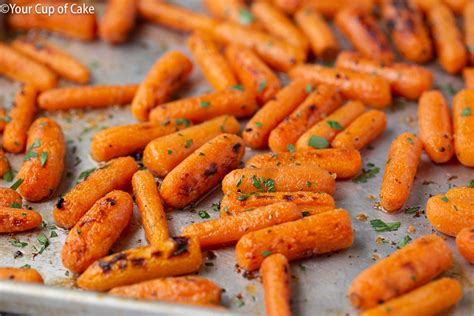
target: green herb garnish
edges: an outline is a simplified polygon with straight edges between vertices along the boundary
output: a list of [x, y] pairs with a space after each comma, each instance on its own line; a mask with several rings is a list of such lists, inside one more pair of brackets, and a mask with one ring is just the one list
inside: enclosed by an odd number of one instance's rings
[[325, 138], [314, 135], [312, 135], [308, 141], [308, 145], [312, 147], [317, 149], [321, 149], [329, 147], [329, 142]]
[[395, 231], [399, 228], [401, 224], [400, 222], [396, 222], [386, 223], [379, 219], [375, 219], [370, 221], [370, 224], [375, 231], [380, 232], [386, 232]]

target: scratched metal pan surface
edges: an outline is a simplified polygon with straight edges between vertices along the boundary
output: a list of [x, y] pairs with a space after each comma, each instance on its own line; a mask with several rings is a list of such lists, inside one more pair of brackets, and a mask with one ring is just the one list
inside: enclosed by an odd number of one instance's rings
[[[396, 250], [396, 244], [407, 235], [413, 239], [433, 231], [423, 212], [429, 195], [445, 192], [451, 186], [464, 186], [474, 178], [474, 170], [463, 167], [454, 160], [446, 165], [433, 165], [424, 154], [407, 207], [420, 207], [418, 214], [405, 214], [388, 215], [377, 209], [378, 194], [390, 141], [404, 131], [417, 132], [416, 104], [412, 102], [398, 101], [388, 111], [388, 127], [385, 133], [362, 152], [365, 168], [370, 162], [381, 171], [365, 183], [356, 183], [350, 180], [338, 182], [335, 198], [338, 206], [346, 209], [350, 212], [355, 234], [354, 246], [348, 250], [291, 263], [293, 311], [295, 315], [356, 315], [346, 296], [346, 291], [352, 279], [365, 268]], [[41, 229], [21, 234], [0, 236], [0, 266], [20, 267], [27, 264], [39, 270], [46, 280], [47, 288], [13, 283], [0, 283], [0, 311], [36, 314], [62, 315], [83, 314], [98, 315], [109, 314], [122, 315], [139, 314], [174, 315], [178, 314], [215, 315], [215, 311], [158, 303], [150, 303], [110, 298], [103, 294], [89, 293], [74, 289], [74, 277], [61, 265], [60, 252], [68, 231], [54, 229], [51, 211], [57, 197], [64, 194], [73, 187], [81, 172], [96, 165], [89, 155], [90, 137], [101, 128], [134, 122], [128, 107], [117, 107], [106, 110], [78, 111], [71, 113], [40, 113], [58, 120], [63, 128], [68, 142], [67, 171], [55, 199], [41, 204], [30, 204], [35, 209], [40, 211], [47, 224]], [[90, 66], [93, 71], [93, 84], [120, 84], [140, 82], [154, 61], [167, 50], [177, 49], [191, 56], [185, 45], [186, 35], [149, 24], [141, 23], [127, 44], [115, 47], [111, 47], [101, 42], [87, 43], [66, 40], [55, 36], [43, 35]], [[205, 253], [205, 263], [198, 274], [217, 282], [224, 290], [223, 303], [232, 313], [250, 315], [264, 313], [262, 289], [258, 279], [249, 279], [236, 269], [233, 247]], [[464, 288], [464, 298], [449, 315], [474, 315], [474, 267], [467, 264], [455, 249], [454, 239], [446, 238], [454, 254], [454, 266], [445, 274], [461, 281]], [[221, 199], [220, 187], [216, 189], [191, 210], [168, 213], [171, 233], [177, 235], [186, 224], [202, 221], [197, 211], [206, 210], [212, 218], [218, 217], [219, 213], [212, 210], [212, 205]], [[132, 222], [112, 250], [116, 251], [147, 244], [136, 208]], [[452, 100], [452, 90], [462, 89], [461, 78], [445, 75], [436, 64], [431, 66], [438, 84]], [[181, 96], [197, 95], [211, 89], [196, 66], [189, 82], [181, 91]], [[1, 102], [8, 108], [19, 85], [0, 77]], [[389, 222], [401, 221], [398, 231], [378, 233], [370, 227], [369, 220], [377, 218]], [[48, 237], [50, 245], [40, 254], [37, 236], [42, 233]], [[14, 170], [18, 171], [23, 157], [8, 155]], [[179, 4], [201, 11], [199, 0], [183, 1]], [[18, 248], [11, 242], [15, 239], [28, 244], [23, 248]], [[350, 47], [337, 33], [344, 48]], [[248, 149], [246, 159], [256, 153]], [[0, 182], [0, 186], [8, 186], [12, 183]], [[56, 231], [57, 237], [51, 237], [52, 231]]]

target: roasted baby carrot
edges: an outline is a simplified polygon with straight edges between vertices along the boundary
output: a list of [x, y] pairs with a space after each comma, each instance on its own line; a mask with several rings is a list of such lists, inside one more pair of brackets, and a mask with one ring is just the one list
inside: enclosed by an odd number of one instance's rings
[[0, 132], [4, 132], [3, 131], [6, 125], [7, 121], [11, 120], [10, 119], [8, 116], [4, 107], [0, 105]]
[[357, 1], [343, 0], [321, 1], [315, 0], [274, 0], [275, 4], [290, 14], [294, 13], [300, 8], [304, 6], [308, 6], [313, 7], [319, 12], [325, 16], [332, 18], [336, 13], [342, 9], [347, 6], [356, 6], [369, 12], [371, 12], [373, 8], [374, 4], [374, 0], [359, 0]]
[[0, 207], [0, 233], [10, 233], [21, 232], [33, 229], [41, 225], [42, 223], [42, 219], [41, 215], [37, 212], [32, 210], [28, 210], [17, 208], [13, 208], [10, 206], [8, 207]]
[[19, 193], [14, 190], [10, 188], [0, 188], [0, 207], [19, 208], [23, 207], [22, 206], [22, 198]]
[[464, 88], [467, 89], [474, 89], [474, 67], [465, 67], [463, 70]]
[[432, 161], [436, 163], [443, 163], [450, 160], [454, 153], [452, 124], [447, 102], [441, 92], [434, 90], [430, 91], [424, 92], [419, 101], [418, 114], [418, 123], [420, 136], [424, 149]]
[[220, 0], [203, 0], [202, 2], [208, 11], [215, 17], [219, 19], [227, 20], [236, 23], [238, 23], [244, 26], [255, 28], [261, 28], [261, 26], [256, 20], [253, 14], [251, 13], [243, 0], [228, 0], [224, 1]]
[[141, 217], [146, 237], [151, 245], [156, 245], [169, 239], [169, 235], [167, 221], [165, 211], [158, 190], [157, 184], [152, 174], [146, 170], [140, 170], [135, 173], [132, 179], [132, 185], [135, 198]]
[[366, 146], [384, 132], [386, 128], [387, 122], [385, 113], [377, 110], [372, 110], [363, 114], [356, 119], [344, 130], [335, 137], [331, 144], [335, 148], [348, 148], [360, 150]]
[[0, 270], [0, 280], [6, 280], [22, 282], [35, 283], [43, 284], [44, 282], [42, 277], [37, 270], [30, 268], [14, 268], [2, 267]]
[[351, 224], [348, 212], [342, 209], [335, 209], [337, 210], [327, 211], [316, 215], [308, 216], [296, 221], [281, 224], [246, 234], [239, 241], [236, 246], [236, 259], [239, 266], [247, 270], [254, 270], [259, 268], [263, 260], [268, 256], [272, 254], [280, 253], [286, 256], [290, 261], [318, 254], [326, 253], [349, 248], [352, 244], [353, 240], [353, 236]]
[[[185, 82], [192, 70], [192, 63], [183, 53], [176, 51], [172, 51], [167, 53], [157, 60], [150, 70], [141, 84], [133, 100], [131, 108], [132, 113], [138, 120], [148, 120], [149, 112], [157, 106], [167, 101], [176, 90]], [[140, 3], [157, 3], [150, 1], [140, 1]]]
[[70, 231], [67, 237], [61, 253], [62, 262], [65, 267], [71, 271], [76, 273], [80, 273], [84, 271], [95, 261], [107, 255], [111, 247], [117, 240], [122, 232], [129, 224], [133, 211], [133, 201], [129, 194], [123, 191], [116, 190], [109, 193], [95, 202], [93, 206], [85, 213]]
[[252, 50], [242, 46], [230, 44], [226, 47], [225, 54], [229, 63], [246, 90], [251, 91], [256, 97], [258, 104], [264, 104], [274, 97], [276, 93], [280, 90], [281, 86], [280, 80], [276, 75]]
[[127, 85], [105, 85], [81, 87], [76, 87], [58, 88], [41, 93], [38, 98], [38, 103], [39, 107], [45, 110], [52, 111], [91, 108], [100, 108], [118, 105], [125, 105], [130, 103], [133, 99], [138, 89], [138, 85], [132, 84]]
[[471, 263], [474, 264], [474, 226], [470, 226], [472, 227], [467, 227], [460, 230], [460, 231], [456, 236], [456, 246], [460, 254], [467, 260]]
[[35, 41], [28, 38], [23, 38], [21, 39], [17, 39], [11, 43], [12, 48], [32, 59], [46, 66], [62, 77], [68, 80], [82, 84], [89, 82], [90, 78], [90, 74], [89, 69], [74, 57], [55, 46], [45, 41]]
[[468, 51], [468, 57], [470, 65], [474, 65], [474, 1], [469, 1], [466, 5], [464, 9], [463, 17], [464, 23], [464, 41], [467, 47]]
[[471, 0], [441, 0], [456, 14], [462, 14], [462, 13], [464, 9], [470, 1]]
[[138, 4], [136, 0], [112, 0], [107, 2], [105, 13], [99, 25], [99, 35], [103, 40], [112, 44], [116, 44], [124, 42], [126, 40], [129, 33], [132, 29], [134, 27]]
[[156, 278], [174, 276], [192, 273], [198, 270], [202, 262], [202, 256], [198, 240], [184, 237], [176, 237], [158, 245], [129, 249], [100, 259], [94, 263], [78, 278], [77, 283], [80, 288], [97, 291], [105, 291], [120, 286], [132, 284]]
[[434, 6], [438, 4], [442, 3], [442, 0], [410, 0], [410, 1], [414, 6], [420, 10], [425, 14]]
[[232, 134], [221, 134], [204, 144], [172, 170], [164, 179], [160, 188], [160, 193], [166, 204], [174, 208], [182, 208], [187, 205], [196, 201], [221, 181], [226, 174], [238, 167], [245, 152], [243, 141], [240, 137]]
[[53, 210], [53, 215], [58, 226], [68, 229], [72, 228], [87, 211], [93, 206], [95, 202], [106, 194], [117, 189], [122, 189], [129, 185], [133, 175], [138, 169], [137, 165], [134, 159], [130, 157], [124, 157], [111, 160], [96, 169], [81, 182], [77, 184], [74, 188], [63, 197], [59, 198]]
[[196, 31], [188, 38], [187, 45], [189, 49], [192, 53], [204, 76], [210, 84], [215, 90], [223, 90], [231, 87], [237, 85], [237, 80], [229, 64], [221, 53], [218, 46], [214, 42], [210, 36], [210, 35], [202, 31]]
[[291, 316], [290, 297], [291, 299], [290, 278], [290, 268], [288, 260], [284, 255], [277, 253], [269, 256], [264, 259], [260, 268], [260, 273], [263, 285], [266, 315], [271, 316]]
[[298, 78], [306, 80], [314, 85], [326, 84], [339, 88], [345, 97], [352, 100], [358, 100], [367, 105], [378, 108], [388, 107], [392, 101], [389, 82], [379, 76], [351, 71], [346, 69], [332, 68], [316, 65], [305, 64], [293, 68], [289, 73], [290, 78], [294, 80]]
[[146, 147], [143, 154], [143, 162], [146, 167], [156, 174], [161, 177], [165, 176], [188, 156], [205, 143], [215, 137], [223, 133], [230, 133], [235, 134], [239, 132], [240, 128], [239, 122], [233, 116], [221, 116], [216, 118], [178, 132], [166, 136], [160, 137], [150, 142]]
[[288, 202], [282, 202], [262, 207], [257, 208], [249, 212], [241, 213], [234, 216], [227, 216], [216, 219], [192, 224], [184, 227], [180, 235], [190, 237], [198, 238], [201, 248], [216, 246], [222, 246], [236, 243], [241, 237], [247, 233], [259, 230], [264, 228], [299, 219], [302, 217], [302, 213], [294, 203]]
[[9, 162], [7, 158], [3, 149], [1, 147], [0, 149], [0, 177], [4, 177], [6, 173], [10, 171], [11, 170]]
[[370, 267], [361, 272], [352, 282], [347, 293], [353, 306], [359, 309], [366, 310], [410, 291], [428, 282], [449, 268], [452, 263], [452, 254], [450, 248], [443, 239], [435, 235], [425, 235], [413, 241], [384, 259], [380, 260]]
[[310, 128], [316, 123], [339, 107], [342, 103], [342, 97], [337, 88], [327, 85], [319, 85], [314, 92], [309, 95], [302, 104], [297, 107], [288, 118], [284, 120], [270, 133], [268, 142], [271, 150], [275, 152], [279, 152], [294, 151], [294, 146], [299, 138]]
[[464, 166], [474, 167], [474, 148], [473, 144], [474, 134], [474, 90], [462, 90], [455, 95], [452, 105], [453, 113], [454, 145], [457, 158]]
[[402, 96], [409, 99], [418, 99], [423, 92], [431, 88], [433, 81], [433, 76], [430, 70], [419, 66], [401, 63], [396, 63], [389, 65], [385, 65], [375, 60], [368, 58], [356, 53], [344, 52], [338, 55], [336, 65], [337, 67], [347, 69], [358, 72], [376, 75], [385, 79], [390, 83], [392, 92], [396, 95]]

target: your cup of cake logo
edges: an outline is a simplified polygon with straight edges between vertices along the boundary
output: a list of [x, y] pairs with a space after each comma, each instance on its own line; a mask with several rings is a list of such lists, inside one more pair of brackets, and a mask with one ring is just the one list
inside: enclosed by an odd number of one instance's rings
[[70, 2], [52, 4], [50, 3], [40, 3], [35, 3], [23, 5], [19, 5], [14, 3], [6, 3], [0, 4], [0, 13], [7, 14], [7, 13], [14, 14], [34, 14], [45, 15], [50, 16], [54, 14], [95, 14], [95, 7], [89, 4], [83, 3], [68, 3]]

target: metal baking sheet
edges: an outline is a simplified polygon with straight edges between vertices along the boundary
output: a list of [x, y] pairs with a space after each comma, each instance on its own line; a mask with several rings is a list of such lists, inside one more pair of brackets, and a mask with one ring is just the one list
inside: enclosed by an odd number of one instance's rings
[[[0, 236], [0, 266], [18, 267], [28, 264], [40, 271], [46, 282], [46, 287], [6, 282], [0, 282], [0, 311], [45, 315], [102, 314], [127, 315], [131, 313], [163, 315], [215, 315], [223, 312], [170, 304], [142, 302], [109, 297], [103, 294], [90, 293], [74, 289], [74, 275], [68, 273], [61, 263], [60, 252], [68, 231], [53, 227], [52, 211], [56, 198], [72, 188], [81, 172], [96, 165], [89, 155], [90, 137], [101, 128], [134, 122], [128, 107], [116, 107], [112, 109], [39, 114], [56, 118], [63, 128], [68, 142], [67, 171], [55, 198], [48, 202], [29, 205], [41, 213], [45, 221], [44, 228], [26, 233]], [[385, 214], [377, 208], [379, 189], [390, 141], [404, 131], [417, 132], [416, 103], [396, 100], [394, 106], [386, 111], [388, 115], [388, 127], [385, 134], [363, 151], [364, 165], [372, 163], [382, 170], [366, 183], [355, 183], [351, 181], [338, 181], [335, 197], [338, 206], [346, 209], [350, 212], [355, 234], [355, 243], [349, 250], [291, 263], [293, 311], [295, 315], [357, 315], [346, 296], [346, 291], [352, 279], [365, 268], [396, 250], [396, 243], [407, 235], [414, 239], [424, 234], [434, 233], [423, 212], [417, 215], [400, 213], [395, 215]], [[120, 84], [140, 82], [156, 59], [167, 50], [177, 49], [191, 55], [185, 45], [186, 35], [153, 25], [140, 23], [128, 44], [112, 47], [102, 42], [86, 43], [63, 39], [53, 35], [40, 34], [77, 57], [92, 69], [94, 84]], [[199, 274], [216, 282], [224, 288], [223, 304], [232, 313], [249, 315], [264, 314], [262, 287], [257, 278], [249, 279], [236, 269], [233, 247], [205, 253], [205, 262]], [[464, 186], [474, 178], [474, 171], [462, 166], [454, 160], [444, 165], [433, 165], [424, 154], [413, 189], [406, 206], [420, 206], [422, 211], [429, 196], [443, 192], [454, 186]], [[474, 266], [467, 264], [455, 249], [454, 239], [448, 237], [447, 241], [453, 250], [455, 265], [445, 274], [460, 280], [464, 288], [464, 298], [449, 315], [474, 315]], [[169, 212], [169, 226], [172, 234], [178, 234], [185, 225], [202, 220], [197, 212], [206, 209], [213, 219], [220, 215], [211, 208], [221, 198], [220, 187], [216, 189], [192, 210]], [[112, 250], [116, 251], [147, 244], [136, 208], [132, 222]], [[456, 91], [462, 88], [461, 78], [447, 75], [434, 64], [429, 67], [434, 71], [437, 85], [452, 99], [452, 88]], [[196, 66], [188, 84], [181, 89], [180, 96], [196, 95], [211, 90]], [[0, 77], [0, 103], [9, 108], [19, 85]], [[395, 232], [377, 233], [370, 227], [369, 220], [376, 218], [389, 222], [400, 221], [402, 226]], [[49, 239], [50, 245], [41, 255], [36, 237], [41, 233], [49, 237], [56, 230], [58, 237]], [[199, 0], [174, 1], [196, 10], [201, 10]], [[7, 155], [14, 169], [18, 171], [22, 160], [21, 156]], [[14, 238], [29, 244], [23, 248], [17, 248], [10, 243]], [[345, 49], [350, 47], [336, 30], [340, 42]], [[247, 148], [246, 160], [256, 153]], [[23, 254], [15, 259], [14, 254], [19, 250]], [[1, 180], [0, 186], [12, 185]], [[61, 85], [71, 85], [62, 81]], [[104, 8], [98, 5], [99, 12]]]

